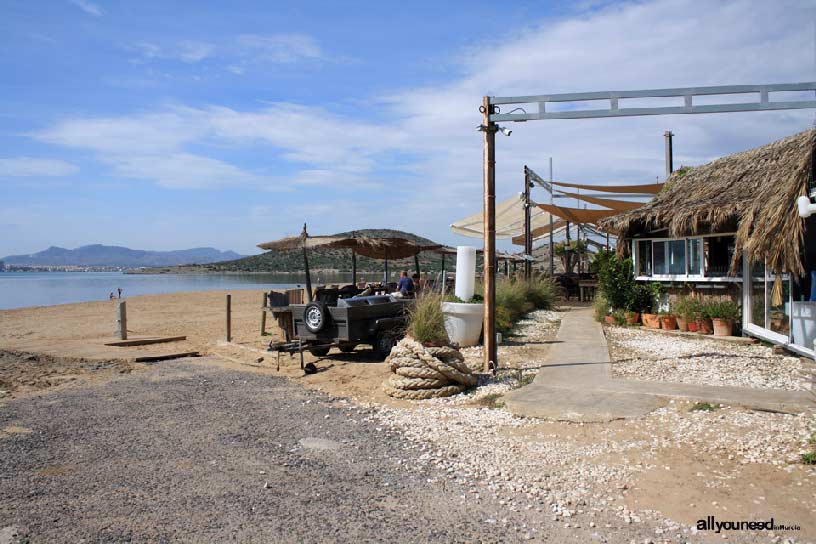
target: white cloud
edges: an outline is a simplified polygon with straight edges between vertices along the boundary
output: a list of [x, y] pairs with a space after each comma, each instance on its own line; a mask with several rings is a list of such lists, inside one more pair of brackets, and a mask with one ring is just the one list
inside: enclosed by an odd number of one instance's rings
[[265, 35], [249, 34], [240, 35], [237, 39], [238, 44], [243, 50], [245, 55], [257, 60], [263, 60], [276, 63], [289, 63], [304, 59], [320, 59], [325, 55], [314, 37], [305, 34], [291, 33]]
[[176, 60], [188, 63], [197, 63], [214, 55], [216, 50], [214, 45], [206, 42], [190, 40], [183, 40], [171, 45], [161, 45], [150, 42], [138, 42], [129, 46], [128, 49], [136, 51], [141, 56], [137, 59], [132, 59], [131, 62], [141, 64], [147, 61], [158, 59], [165, 59]]
[[15, 158], [0, 158], [0, 177], [5, 177], [60, 176], [66, 176], [74, 174], [78, 172], [79, 168], [72, 163], [60, 160], [25, 157], [19, 157]]
[[69, 0], [72, 4], [76, 6], [84, 12], [90, 15], [97, 17], [101, 17], [104, 13], [103, 9], [99, 6], [87, 0]]

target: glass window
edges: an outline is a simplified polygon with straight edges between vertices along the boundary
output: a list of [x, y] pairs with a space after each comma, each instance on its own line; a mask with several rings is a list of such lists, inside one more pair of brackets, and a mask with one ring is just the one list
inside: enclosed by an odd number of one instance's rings
[[691, 275], [700, 276], [703, 274], [702, 265], [702, 239], [689, 239], [687, 241], [688, 251], [687, 251], [689, 263], [688, 274]]
[[652, 242], [648, 240], [642, 240], [638, 242], [637, 248], [638, 254], [638, 267], [637, 274], [640, 276], [652, 276]]
[[653, 244], [653, 274], [667, 274], [666, 244], [662, 241], [655, 241]]
[[727, 276], [729, 271], [731, 262], [734, 252], [734, 236], [718, 236], [705, 239], [706, 261], [706, 276], [718, 277]]
[[668, 242], [669, 256], [669, 273], [675, 275], [686, 275], [686, 267], [685, 240], [673, 240]]

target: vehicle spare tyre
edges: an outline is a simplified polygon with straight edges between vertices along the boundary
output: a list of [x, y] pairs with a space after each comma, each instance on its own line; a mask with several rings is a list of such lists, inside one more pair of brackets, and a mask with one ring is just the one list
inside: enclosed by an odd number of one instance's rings
[[321, 302], [311, 302], [304, 307], [303, 318], [305, 326], [310, 332], [317, 333], [324, 329], [329, 319], [329, 311], [327, 306]]

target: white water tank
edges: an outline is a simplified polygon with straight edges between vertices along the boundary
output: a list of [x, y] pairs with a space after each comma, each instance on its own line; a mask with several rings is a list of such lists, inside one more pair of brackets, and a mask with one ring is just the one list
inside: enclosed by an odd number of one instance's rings
[[476, 262], [476, 248], [469, 246], [457, 246], [457, 252], [456, 271], [455, 294], [459, 299], [465, 302], [469, 301], [473, 298], [475, 282]]

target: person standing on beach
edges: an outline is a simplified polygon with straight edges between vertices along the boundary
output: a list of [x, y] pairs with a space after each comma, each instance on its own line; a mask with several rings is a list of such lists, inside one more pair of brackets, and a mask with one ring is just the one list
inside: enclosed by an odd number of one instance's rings
[[110, 292], [109, 296], [109, 300], [114, 300], [115, 298], [115, 296], [113, 292]]
[[123, 291], [121, 287], [120, 287], [116, 290], [118, 290], [118, 298], [121, 299], [122, 297], [122, 291]]

